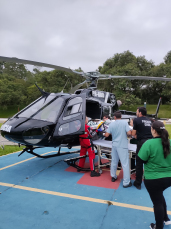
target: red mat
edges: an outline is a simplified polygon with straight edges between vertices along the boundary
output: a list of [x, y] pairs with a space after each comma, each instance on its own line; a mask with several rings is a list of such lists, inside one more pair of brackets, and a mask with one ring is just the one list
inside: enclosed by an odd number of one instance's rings
[[[118, 189], [120, 182], [122, 186], [121, 180], [123, 179], [123, 171], [121, 170], [117, 170], [118, 178], [115, 182], [111, 182], [110, 169], [104, 167], [104, 168], [100, 177], [90, 177], [90, 171], [84, 172], [86, 171], [78, 172], [84, 174], [81, 178], [77, 183], [78, 184], [93, 186], [107, 188], [114, 189]], [[64, 171], [73, 172], [77, 172], [77, 169], [71, 166]], [[86, 162], [84, 168], [88, 168], [90, 163]], [[131, 179], [134, 180], [135, 180], [135, 174], [133, 174], [132, 176], [131, 174]], [[103, 163], [107, 162], [103, 160], [102, 163]]]

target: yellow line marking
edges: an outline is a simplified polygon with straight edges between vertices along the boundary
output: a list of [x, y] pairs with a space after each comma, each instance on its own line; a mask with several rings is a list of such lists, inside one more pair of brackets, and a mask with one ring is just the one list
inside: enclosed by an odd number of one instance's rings
[[[33, 157], [32, 157], [28, 159], [15, 163], [5, 167], [1, 168], [0, 167], [0, 171], [8, 168], [22, 163], [33, 159], [37, 157], [37, 156]], [[50, 154], [49, 153], [55, 152], [59, 152], [57, 151], [52, 151], [48, 152], [40, 155]], [[62, 150], [61, 152], [63, 152]], [[20, 151], [19, 150], [19, 152], [20, 152]], [[61, 154], [61, 156], [62, 156], [62, 155]]]
[[[106, 200], [93, 198], [82, 196], [75, 195], [64, 193], [57, 192], [34, 188], [23, 186], [13, 184], [5, 183], [0, 182], [0, 185], [3, 186], [19, 189], [29, 191], [40, 193], [48, 194], [51, 195], [58, 196], [75, 199], [87, 201], [96, 203], [107, 204], [121, 207], [134, 209], [139, 210], [147, 211], [152, 212], [153, 212], [153, 208], [141, 206], [129, 204], [122, 203]], [[171, 215], [171, 211], [167, 211], [169, 215]]]

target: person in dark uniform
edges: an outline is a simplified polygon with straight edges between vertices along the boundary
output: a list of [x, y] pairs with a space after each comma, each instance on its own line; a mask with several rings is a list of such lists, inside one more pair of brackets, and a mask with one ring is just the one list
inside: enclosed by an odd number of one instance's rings
[[132, 136], [136, 136], [137, 134], [137, 141], [136, 160], [136, 179], [133, 184], [136, 188], [140, 190], [141, 188], [142, 179], [143, 173], [143, 164], [142, 160], [138, 157], [137, 158], [138, 153], [142, 146], [147, 140], [152, 138], [151, 129], [151, 125], [152, 123], [150, 119], [146, 117], [147, 111], [145, 107], [139, 107], [137, 110], [136, 114], [137, 116], [138, 117], [133, 120], [133, 125]]

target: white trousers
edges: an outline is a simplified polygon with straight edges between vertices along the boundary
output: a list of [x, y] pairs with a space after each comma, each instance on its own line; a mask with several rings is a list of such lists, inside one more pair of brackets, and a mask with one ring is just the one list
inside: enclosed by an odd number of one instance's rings
[[112, 146], [112, 158], [110, 172], [111, 173], [111, 177], [117, 178], [116, 172], [117, 170], [119, 160], [119, 158], [122, 165], [123, 171], [123, 184], [124, 186], [129, 184], [130, 182], [130, 175], [129, 160], [129, 156], [128, 149], [116, 147], [114, 146]]

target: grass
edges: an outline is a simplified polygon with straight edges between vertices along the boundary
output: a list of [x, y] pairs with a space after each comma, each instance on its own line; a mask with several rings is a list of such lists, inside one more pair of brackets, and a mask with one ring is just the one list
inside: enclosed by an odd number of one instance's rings
[[19, 147], [18, 145], [17, 145], [6, 145], [5, 144], [4, 149], [0, 147], [0, 156], [5, 155], [16, 152], [21, 151], [22, 151], [22, 149], [26, 147], [22, 146]]
[[0, 108], [0, 118], [7, 118], [11, 117], [15, 114], [19, 112], [18, 111], [22, 110], [25, 106], [18, 106], [20, 107], [16, 106], [11, 106], [6, 109], [4, 109]]
[[[159, 113], [158, 114], [158, 118], [167, 118], [167, 119], [171, 118], [171, 105], [160, 105]], [[147, 108], [147, 113], [150, 114], [155, 114], [156, 112], [157, 105], [148, 105], [147, 103], [146, 110]], [[137, 105], [135, 106], [128, 107], [124, 106], [122, 106], [118, 109], [123, 110], [127, 110], [131, 111], [136, 112], [138, 106], [139, 107], [144, 105]]]
[[171, 140], [171, 125], [167, 124], [165, 124], [165, 127], [169, 134]]

